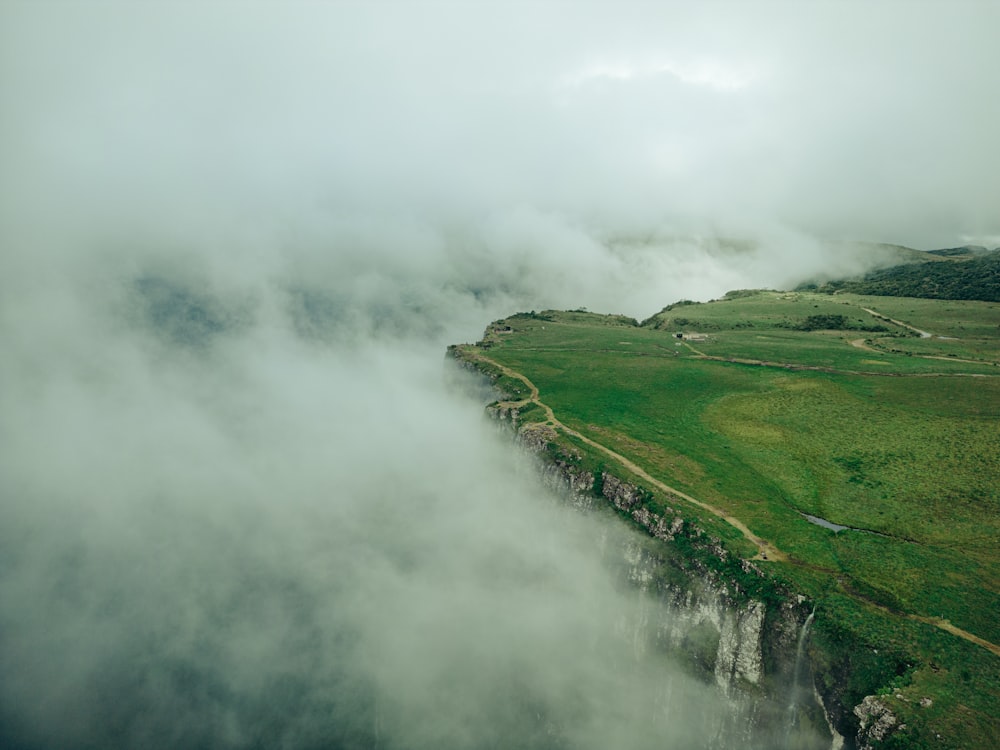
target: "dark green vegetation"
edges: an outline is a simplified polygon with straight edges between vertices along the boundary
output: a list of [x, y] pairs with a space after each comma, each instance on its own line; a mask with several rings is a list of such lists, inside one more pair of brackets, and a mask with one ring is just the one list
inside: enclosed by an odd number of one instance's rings
[[[1000, 304], [811, 293], [743, 290], [711, 303], [676, 303], [640, 324], [619, 316], [549, 311], [497, 321], [477, 347], [464, 347], [466, 357], [479, 352], [529, 378], [539, 388], [539, 398], [567, 426], [629, 458], [655, 478], [737, 518], [788, 556], [788, 560], [759, 562], [771, 583], [805, 594], [817, 604], [812, 656], [828, 689], [840, 692], [847, 707], [878, 691], [905, 725], [887, 747], [992, 747], [1000, 731], [1000, 655], [988, 645], [1000, 643], [1000, 365]], [[736, 529], [705, 510], [649, 492], [647, 506], [659, 513], [666, 503], [718, 540], [734, 556], [752, 556], [756, 550]], [[605, 455], [562, 434], [554, 442], [589, 465], [635, 480]], [[806, 521], [805, 513], [851, 528], [837, 533]], [[943, 620], [986, 643], [981, 645], [942, 629]], [[526, 411], [527, 421], [546, 419], [538, 406]]]
[[820, 287], [820, 291], [845, 291], [862, 294], [940, 299], [965, 300], [1000, 301], [1000, 251], [986, 252], [975, 252], [968, 248], [954, 248], [932, 252], [942, 262], [911, 263], [871, 272], [862, 279], [831, 282]]

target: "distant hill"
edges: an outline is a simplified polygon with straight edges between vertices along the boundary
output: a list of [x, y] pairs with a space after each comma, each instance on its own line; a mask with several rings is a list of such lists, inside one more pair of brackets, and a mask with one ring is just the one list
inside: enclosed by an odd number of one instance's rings
[[958, 247], [941, 249], [928, 251], [928, 254], [946, 257], [968, 257], [987, 254], [991, 252], [988, 248], [981, 246], [968, 245]]
[[932, 251], [926, 253], [938, 262], [912, 262], [872, 271], [860, 279], [832, 281], [816, 287], [818, 291], [832, 293], [841, 291], [869, 295], [961, 300], [1000, 301], [1000, 250], [989, 251], [984, 248], [966, 246]]
[[855, 241], [834, 243], [830, 246], [842, 252], [848, 248], [854, 248], [863, 252], [870, 257], [876, 268], [883, 268], [902, 264], [923, 263], [933, 262], [943, 260], [939, 257], [935, 257], [934, 254], [897, 244]]

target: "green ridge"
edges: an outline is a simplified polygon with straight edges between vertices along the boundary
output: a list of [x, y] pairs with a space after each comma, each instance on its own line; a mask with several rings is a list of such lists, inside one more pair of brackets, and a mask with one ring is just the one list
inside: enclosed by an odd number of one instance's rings
[[[730, 514], [789, 556], [789, 560], [760, 562], [772, 584], [804, 593], [818, 603], [813, 656], [826, 680], [841, 680], [846, 702], [880, 691], [906, 726], [886, 747], [992, 747], [1000, 728], [1000, 655], [915, 618], [939, 618], [991, 644], [1000, 644], [1000, 491], [1000, 366], [1000, 304], [746, 289], [710, 303], [677, 303], [642, 322], [578, 311], [522, 314], [494, 323], [476, 346], [454, 348], [455, 355], [472, 359], [479, 353], [528, 377], [560, 422], [634, 461], [655, 478]], [[709, 512], [649, 493], [650, 508], [673, 507], [739, 559], [757, 551], [738, 531]], [[563, 435], [553, 448], [595, 469], [612, 461]], [[836, 533], [805, 520], [804, 513], [854, 528]], [[536, 406], [527, 421], [545, 420]], [[838, 330], [815, 330], [825, 320]], [[933, 334], [922, 339], [907, 326]]]

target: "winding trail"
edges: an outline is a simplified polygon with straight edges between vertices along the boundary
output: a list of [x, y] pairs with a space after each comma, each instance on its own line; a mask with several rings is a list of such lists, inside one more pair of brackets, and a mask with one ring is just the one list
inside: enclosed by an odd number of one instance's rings
[[957, 627], [953, 625], [949, 620], [941, 618], [919, 616], [915, 614], [905, 615], [910, 619], [934, 626], [986, 649], [1000, 658], [1000, 645], [995, 644]]
[[[932, 338], [932, 334], [897, 320], [888, 317], [870, 308], [860, 307], [865, 311], [877, 319], [887, 321], [917, 333], [922, 338]], [[911, 355], [923, 359], [937, 360], [953, 362], [981, 365], [990, 363], [983, 360], [976, 360], [947, 356], [924, 354]], [[868, 345], [865, 338], [851, 340], [849, 345], [862, 350], [882, 354], [886, 353]]]
[[529, 388], [530, 394], [527, 398], [504, 403], [515, 408], [532, 402], [544, 410], [548, 424], [552, 427], [574, 437], [606, 454], [637, 476], [662, 491], [712, 513], [740, 531], [744, 537], [757, 547], [759, 553], [750, 559], [765, 561], [788, 561], [789, 557], [772, 543], [754, 534], [741, 520], [721, 509], [699, 500], [653, 477], [641, 467], [629, 459], [605, 445], [567, 426], [556, 418], [551, 408], [540, 400], [538, 388], [524, 375], [478, 352], [468, 352], [473, 356], [499, 369], [506, 375], [520, 380]]
[[[978, 365], [990, 364], [983, 360], [974, 360], [948, 356], [934, 355], [923, 355], [917, 354], [912, 356], [922, 359], [938, 360], [943, 361], [964, 363]], [[851, 346], [869, 352], [885, 355], [887, 353], [867, 345], [866, 339], [855, 339], [848, 342]], [[956, 375], [972, 376], [980, 374], [966, 373], [952, 373]]]
[[861, 309], [878, 319], [885, 320], [894, 324], [912, 331], [916, 333], [922, 338], [931, 338], [932, 334], [900, 321], [889, 317], [869, 308], [861, 307]]
[[752, 559], [759, 560], [788, 561], [788, 557], [770, 542], [754, 534], [743, 522], [721, 509], [696, 499], [691, 496], [656, 479], [635, 463], [604, 445], [576, 431], [553, 419], [555, 427], [597, 449], [614, 459], [634, 474], [671, 496], [678, 497], [717, 516], [739, 530], [746, 538], [757, 546], [758, 554]]
[[[711, 355], [695, 348], [686, 342], [681, 342], [700, 359], [728, 363], [777, 368], [792, 371], [810, 371], [849, 375], [883, 377], [912, 377], [916, 378], [937, 377], [967, 377], [978, 378], [999, 377], [990, 373], [946, 372], [897, 372], [850, 370], [818, 365], [806, 365], [746, 358]], [[983, 365], [988, 365], [988, 362], [929, 355], [913, 355], [918, 358]], [[863, 350], [881, 354], [885, 353], [868, 347], [863, 338], [847, 342], [851, 345]]]
[[[523, 374], [506, 366], [471, 348], [463, 350], [465, 356], [488, 363], [510, 377], [520, 380], [529, 388], [529, 396], [520, 400], [503, 402], [507, 406], [516, 408], [532, 403], [544, 410], [548, 425], [576, 438], [606, 454], [634, 474], [660, 490], [714, 514], [741, 532], [743, 536], [757, 547], [758, 553], [751, 560], [797, 563], [772, 543], [753, 533], [741, 520], [721, 509], [699, 500], [651, 476], [641, 467], [621, 454], [567, 426], [557, 419], [551, 407], [540, 400], [538, 387]], [[1000, 658], [1000, 646], [955, 626], [947, 619], [923, 616], [911, 613], [896, 613], [908, 619], [933, 626], [981, 647]], [[708, 359], [722, 359], [705, 355], [686, 344], [692, 351]], [[881, 609], [885, 608], [873, 602], [868, 603]], [[773, 364], [760, 361], [753, 364]]]

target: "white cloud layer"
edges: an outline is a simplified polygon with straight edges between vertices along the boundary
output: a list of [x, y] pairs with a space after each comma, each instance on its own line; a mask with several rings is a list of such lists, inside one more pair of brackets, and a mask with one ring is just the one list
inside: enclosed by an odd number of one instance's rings
[[[643, 317], [680, 298], [708, 299], [736, 287], [779, 286], [865, 267], [869, 250], [830, 252], [826, 239], [892, 240], [920, 247], [997, 242], [1000, 156], [996, 143], [999, 10], [995, 3], [134, 3], [6, 2], [0, 8], [0, 668], [0, 736], [28, 747], [161, 746], [363, 746], [376, 734], [382, 747], [486, 747], [537, 714], [553, 720], [573, 747], [645, 747], [667, 739], [689, 747], [720, 706], [699, 684], [630, 662], [615, 639], [636, 604], [592, 554], [597, 527], [548, 506], [537, 483], [479, 421], [479, 407], [442, 381], [443, 345], [476, 338], [489, 320], [521, 309], [584, 306]], [[673, 710], [699, 722], [637, 723], [635, 694], [661, 692], [674, 689]]]

